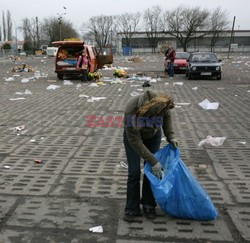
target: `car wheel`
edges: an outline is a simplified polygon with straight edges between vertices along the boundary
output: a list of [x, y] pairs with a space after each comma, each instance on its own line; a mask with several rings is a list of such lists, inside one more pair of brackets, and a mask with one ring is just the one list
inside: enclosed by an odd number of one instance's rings
[[187, 76], [189, 81], [190, 79], [191, 81], [192, 77], [190, 73], [189, 72]]
[[57, 77], [58, 79], [62, 80], [63, 78], [63, 74], [59, 73], [58, 72]]
[[218, 77], [217, 75], [217, 80], [221, 80], [221, 75], [219, 75]]

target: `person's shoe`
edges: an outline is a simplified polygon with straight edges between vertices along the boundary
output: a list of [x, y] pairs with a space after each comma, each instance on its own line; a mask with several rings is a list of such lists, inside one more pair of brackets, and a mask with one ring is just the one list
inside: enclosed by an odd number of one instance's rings
[[137, 217], [141, 216], [141, 213], [133, 213], [125, 212], [124, 217], [123, 215], [123, 220], [127, 222], [134, 222]]
[[143, 211], [146, 218], [151, 219], [155, 219], [156, 217], [156, 213], [155, 208], [152, 208], [148, 209], [144, 207], [143, 206]]

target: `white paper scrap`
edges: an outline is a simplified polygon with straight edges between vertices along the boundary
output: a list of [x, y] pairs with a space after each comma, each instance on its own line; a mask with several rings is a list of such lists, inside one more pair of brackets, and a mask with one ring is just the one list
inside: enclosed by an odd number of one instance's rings
[[16, 92], [17, 95], [29, 95], [33, 93], [29, 90], [27, 89], [23, 92]]
[[69, 80], [64, 80], [63, 84], [66, 85], [73, 85], [73, 83]]
[[183, 85], [183, 82], [173, 82], [173, 85]]
[[203, 109], [210, 110], [214, 110], [218, 109], [219, 106], [219, 102], [212, 102], [212, 103], [207, 99], [204, 100], [200, 103], [199, 104]]
[[14, 78], [12, 77], [8, 77], [10, 78], [5, 78], [5, 81], [8, 81], [6, 82], [10, 81], [14, 81]]
[[77, 84], [76, 87], [76, 89], [79, 89], [81, 86], [81, 84]]
[[25, 83], [29, 82], [29, 79], [28, 78], [24, 78], [20, 81], [23, 83]]
[[198, 145], [199, 147], [205, 145], [210, 145], [214, 147], [217, 147], [223, 144], [226, 139], [226, 137], [213, 137], [209, 135], [208, 135], [206, 139], [201, 140]]
[[191, 89], [196, 90], [198, 89], [198, 87], [194, 87]]
[[89, 96], [84, 94], [80, 94], [79, 97], [82, 98], [89, 98]]
[[103, 227], [101, 226], [96, 226], [88, 229], [90, 230], [88, 231], [95, 233], [103, 233]]
[[88, 86], [93, 87], [99, 87], [98, 84], [94, 83], [92, 83]]
[[15, 101], [20, 100], [24, 100], [26, 98], [22, 97], [18, 97], [20, 98], [11, 98], [8, 100]]
[[241, 141], [238, 143], [245, 145], [246, 143], [246, 141]]
[[47, 89], [48, 90], [54, 90], [60, 88], [60, 87], [61, 86], [52, 84], [48, 86]]

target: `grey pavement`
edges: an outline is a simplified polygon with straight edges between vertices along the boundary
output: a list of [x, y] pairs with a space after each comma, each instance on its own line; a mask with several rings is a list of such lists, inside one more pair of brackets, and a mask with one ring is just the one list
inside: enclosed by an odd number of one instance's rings
[[[223, 65], [223, 73], [222, 80], [187, 80], [185, 75], [177, 75], [170, 80], [163, 71], [163, 55], [142, 56], [140, 62], [134, 63], [121, 56], [115, 57], [114, 66], [127, 67], [130, 75], [139, 73], [153, 79], [151, 88], [141, 88], [143, 81], [137, 80], [132, 82], [127, 80], [122, 84], [109, 84], [108, 79], [112, 79], [112, 70], [101, 70], [107, 86], [91, 87], [91, 82], [81, 83], [79, 79], [70, 79], [73, 85], [64, 85], [63, 81], [58, 81], [53, 71], [54, 58], [25, 57], [20, 61], [13, 62], [9, 59], [0, 59], [0, 184], [0, 242], [42, 242], [69, 242], [74, 243], [83, 242], [132, 243], [174, 242], [250, 242], [250, 118], [249, 114], [250, 96], [250, 54], [242, 54], [228, 59], [222, 55]], [[177, 105], [173, 112], [173, 120], [176, 137], [179, 141], [182, 159], [210, 196], [219, 212], [218, 218], [213, 221], [198, 221], [172, 218], [157, 209], [158, 217], [152, 221], [140, 216], [137, 221], [129, 224], [122, 220], [125, 205], [127, 170], [119, 164], [126, 161], [122, 138], [123, 128], [113, 127], [86, 127], [88, 114], [106, 118], [107, 116], [122, 117], [124, 108], [132, 92], [141, 93], [147, 89], [165, 92], [173, 96], [176, 103], [190, 103]], [[198, 147], [198, 143], [209, 135], [227, 138], [223, 145], [218, 147]], [[10, 69], [24, 62], [36, 68], [36, 74], [32, 73], [12, 73]], [[197, 104], [207, 98], [212, 102], [219, 102], [219, 108], [215, 110], [204, 110]], [[107, 97], [104, 100], [89, 102], [79, 94], [97, 97]], [[103, 225], [103, 233], [91, 233], [88, 228]], [[51, 84], [61, 86], [54, 90], [46, 90]], [[19, 132], [12, 129], [22, 125], [26, 126]], [[15, 94], [27, 90], [33, 94]], [[28, 82], [22, 82], [22, 78], [30, 78]], [[12, 76], [15, 81], [4, 81]], [[42, 163], [34, 162], [41, 159]], [[167, 142], [163, 140], [162, 147]]]

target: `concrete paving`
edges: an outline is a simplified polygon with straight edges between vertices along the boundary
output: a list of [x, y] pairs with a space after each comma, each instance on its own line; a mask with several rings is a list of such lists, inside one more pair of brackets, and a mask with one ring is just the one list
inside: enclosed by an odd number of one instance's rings
[[[222, 80], [189, 80], [183, 75], [177, 75], [170, 80], [163, 71], [163, 55], [142, 56], [139, 62], [130, 62], [124, 57], [116, 56], [114, 66], [127, 67], [130, 75], [138, 73], [153, 78], [150, 88], [141, 88], [143, 80], [124, 80], [124, 84], [116, 84], [110, 85], [108, 80], [112, 78], [112, 70], [101, 70], [107, 86], [91, 87], [91, 82], [83, 83], [77, 78], [71, 79], [67, 77], [73, 84], [67, 85], [57, 79], [53, 71], [54, 58], [25, 57], [15, 62], [9, 59], [0, 59], [0, 174], [0, 242], [42, 242], [69, 242], [74, 243], [83, 242], [132, 243], [174, 242], [250, 242], [250, 114], [249, 110], [250, 92], [250, 54], [242, 54], [228, 59], [222, 55], [223, 65]], [[152, 221], [140, 216], [137, 221], [129, 224], [122, 220], [125, 205], [127, 170], [119, 164], [126, 161], [122, 140], [123, 129], [118, 127], [87, 127], [87, 115], [122, 117], [125, 106], [132, 92], [143, 93], [146, 89], [165, 92], [172, 95], [177, 105], [173, 112], [173, 120], [176, 137], [179, 141], [182, 159], [209, 194], [219, 212], [219, 217], [213, 221], [197, 221], [171, 218], [157, 209], [158, 217]], [[228, 138], [221, 147], [198, 147], [198, 143], [209, 135]], [[36, 68], [37, 73], [12, 73], [11, 68], [25, 63]], [[207, 98], [212, 102], [219, 102], [219, 108], [215, 110], [204, 110], [197, 104]], [[104, 100], [89, 102], [79, 94], [97, 97], [107, 97]], [[91, 233], [88, 228], [103, 225], [103, 233]], [[61, 86], [54, 90], [46, 90], [50, 84]], [[12, 129], [22, 125], [26, 126], [20, 132]], [[33, 94], [16, 94], [17, 91], [23, 93], [27, 89]], [[12, 76], [15, 81], [5, 81]], [[167, 142], [163, 140], [162, 147]]]

